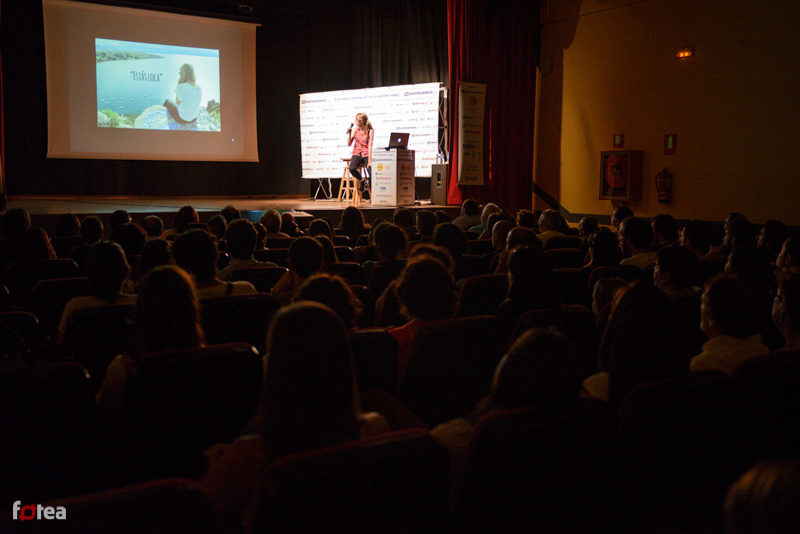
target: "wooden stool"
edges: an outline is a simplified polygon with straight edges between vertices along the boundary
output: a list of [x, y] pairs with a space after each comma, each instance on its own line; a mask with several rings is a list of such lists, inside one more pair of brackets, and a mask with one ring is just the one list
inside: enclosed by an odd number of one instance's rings
[[[359, 205], [362, 199], [362, 195], [360, 189], [360, 184], [355, 177], [351, 175], [349, 170], [350, 158], [342, 158], [344, 165], [343, 175], [337, 199], [338, 203], [351, 201], [355, 205]], [[366, 170], [362, 162], [358, 168], [363, 172]], [[367, 187], [371, 195], [371, 190], [368, 183]]]

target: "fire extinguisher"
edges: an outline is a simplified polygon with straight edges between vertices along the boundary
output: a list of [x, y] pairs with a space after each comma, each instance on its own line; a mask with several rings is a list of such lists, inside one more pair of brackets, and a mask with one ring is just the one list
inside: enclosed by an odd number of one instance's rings
[[658, 201], [661, 203], [669, 203], [672, 198], [672, 193], [673, 177], [671, 172], [668, 167], [666, 167], [656, 174], [655, 183], [658, 194]]

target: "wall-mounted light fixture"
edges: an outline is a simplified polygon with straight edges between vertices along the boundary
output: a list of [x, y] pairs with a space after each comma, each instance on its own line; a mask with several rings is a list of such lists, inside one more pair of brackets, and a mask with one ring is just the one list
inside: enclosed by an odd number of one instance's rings
[[676, 57], [680, 59], [686, 59], [692, 57], [694, 54], [694, 48], [683, 48], [685, 49], [678, 50], [676, 53]]

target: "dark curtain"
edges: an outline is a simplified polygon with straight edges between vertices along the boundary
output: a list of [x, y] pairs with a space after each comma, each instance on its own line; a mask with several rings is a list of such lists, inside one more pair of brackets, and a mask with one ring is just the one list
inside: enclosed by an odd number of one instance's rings
[[[465, 198], [474, 198], [481, 202], [493, 202], [512, 210], [531, 207], [532, 192], [535, 74], [538, 62], [539, 18], [539, 2], [512, 0], [448, 0], [448, 33], [450, 96], [449, 104], [450, 158], [448, 193], [448, 204], [458, 204]], [[481, 83], [487, 85], [484, 137], [484, 186], [469, 186], [461, 187], [457, 186], [458, 168], [458, 85], [459, 81]]]
[[403, 0], [398, 2], [379, 2], [369, 1], [355, 4], [352, 24], [349, 29], [353, 36], [353, 52], [352, 77], [353, 87], [374, 87], [418, 83], [441, 82], [446, 85], [447, 80], [446, 0]]

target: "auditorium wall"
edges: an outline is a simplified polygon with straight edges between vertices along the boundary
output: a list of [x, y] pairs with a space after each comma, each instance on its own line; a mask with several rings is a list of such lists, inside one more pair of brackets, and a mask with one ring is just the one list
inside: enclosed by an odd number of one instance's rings
[[[613, 150], [613, 135], [624, 134], [624, 149], [644, 150], [642, 200], [628, 204], [638, 214], [649, 216], [666, 212], [680, 219], [722, 220], [729, 211], [741, 211], [757, 223], [773, 217], [800, 226], [800, 40], [797, 24], [800, 4], [786, 0], [742, 1], [718, 0], [542, 0], [541, 75], [535, 180], [539, 190], [554, 198], [568, 213], [609, 215], [612, 202], [598, 200], [601, 151]], [[654, 175], [665, 166], [674, 174], [673, 200], [668, 204], [658, 203]], [[677, 154], [664, 155], [664, 134], [677, 133]], [[692, 47], [695, 55], [687, 60], [676, 59], [677, 50]], [[535, 196], [535, 207], [547, 207], [542, 197]]]

